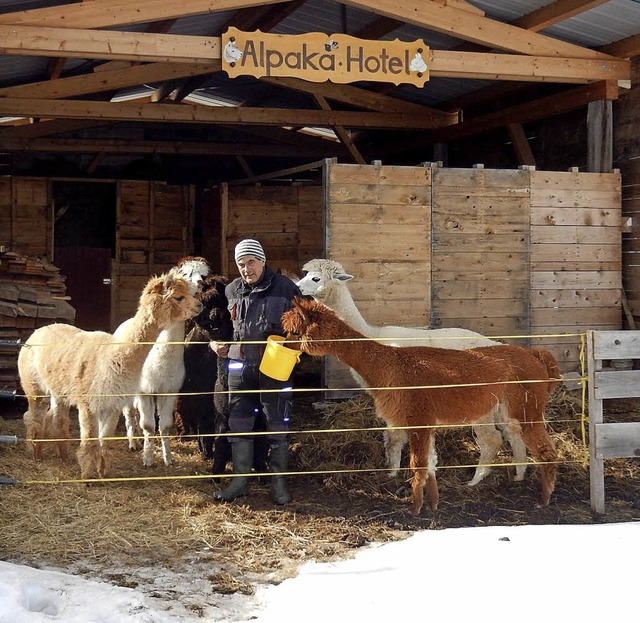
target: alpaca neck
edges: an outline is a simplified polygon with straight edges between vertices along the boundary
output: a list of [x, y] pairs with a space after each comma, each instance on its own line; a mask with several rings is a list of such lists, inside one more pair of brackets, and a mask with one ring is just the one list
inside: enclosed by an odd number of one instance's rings
[[126, 368], [138, 366], [141, 368], [154, 343], [160, 334], [162, 329], [150, 310], [141, 305], [136, 314], [129, 322], [124, 331], [118, 336], [117, 341], [122, 343], [120, 347], [120, 360], [122, 365]]
[[351, 294], [346, 286], [342, 284], [333, 289], [333, 295], [326, 301], [326, 305], [333, 310], [352, 328], [368, 336], [372, 334], [372, 330], [356, 306]]
[[185, 321], [177, 321], [169, 324], [161, 330], [157, 339], [158, 342], [184, 342], [185, 338], [185, 328], [186, 324]]
[[337, 336], [341, 341], [335, 341], [321, 342], [320, 344], [327, 354], [332, 354], [359, 374], [370, 387], [378, 384], [376, 371], [378, 371], [383, 364], [385, 368], [390, 368], [392, 360], [398, 353], [397, 349], [371, 340], [365, 340], [365, 335], [348, 324], [346, 320], [337, 319], [322, 320], [322, 326], [328, 329], [317, 339], [330, 340]]

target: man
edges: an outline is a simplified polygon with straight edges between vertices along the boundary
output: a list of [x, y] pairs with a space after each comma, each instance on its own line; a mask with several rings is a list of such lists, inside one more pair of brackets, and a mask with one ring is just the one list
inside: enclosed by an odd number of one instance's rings
[[[233, 341], [238, 342], [230, 345], [213, 341], [209, 344], [218, 357], [229, 357], [229, 432], [244, 435], [231, 438], [233, 474], [249, 474], [253, 464], [254, 439], [248, 433], [253, 432], [256, 415], [262, 410], [265, 416], [270, 446], [270, 471], [275, 474], [286, 472], [288, 463], [288, 439], [285, 433], [289, 428], [292, 398], [292, 391], [260, 391], [290, 388], [290, 384], [270, 378], [258, 370], [266, 344], [253, 342], [265, 342], [269, 335], [285, 335], [281, 326], [281, 315], [292, 307], [292, 298], [302, 295], [296, 284], [290, 279], [271, 270], [266, 264], [266, 255], [259, 241], [245, 238], [235, 246], [235, 259], [240, 275], [225, 288], [234, 329]], [[229, 501], [248, 495], [249, 476], [234, 476], [228, 487], [214, 493], [214, 500]], [[271, 493], [273, 501], [280, 506], [290, 501], [285, 476], [271, 476]]]

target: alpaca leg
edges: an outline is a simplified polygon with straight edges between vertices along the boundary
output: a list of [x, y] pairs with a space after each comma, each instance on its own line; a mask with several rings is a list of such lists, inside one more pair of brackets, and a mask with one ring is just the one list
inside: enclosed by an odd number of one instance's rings
[[170, 437], [174, 432], [174, 421], [173, 416], [176, 399], [176, 396], [158, 396], [156, 400], [158, 416], [158, 426], [161, 437], [161, 444], [164, 464], [168, 466], [173, 464], [170, 446]]
[[156, 431], [155, 420], [155, 402], [153, 396], [138, 396], [136, 399], [136, 406], [140, 415], [140, 426], [144, 435], [143, 450], [143, 466], [148, 467], [153, 465], [154, 442], [153, 437]]
[[388, 467], [391, 468], [389, 474], [390, 477], [396, 477], [401, 466], [401, 461], [402, 451], [408, 440], [407, 432], [403, 430], [385, 430], [384, 435], [385, 451]]
[[70, 407], [63, 399], [62, 401], [52, 397], [50, 412], [48, 415], [50, 418], [48, 437], [59, 440], [57, 443], [60, 457], [64, 461], [68, 460], [70, 432], [70, 419], [69, 415]]
[[541, 423], [542, 416], [539, 414], [537, 423], [531, 424], [527, 424], [522, 427], [522, 435], [524, 442], [535, 460], [540, 462], [539, 466], [541, 477], [541, 489], [540, 506], [548, 506], [551, 495], [555, 487], [557, 452], [553, 443], [547, 432], [543, 423]]
[[77, 459], [79, 463], [81, 471], [81, 478], [86, 479], [94, 477], [98, 471], [98, 467], [100, 463], [100, 454], [99, 429], [98, 418], [88, 409], [86, 405], [78, 406], [78, 412], [80, 428], [81, 441], [80, 446], [77, 452]]
[[28, 408], [22, 417], [26, 428], [26, 437], [31, 443], [34, 460], [39, 461], [42, 459], [42, 444], [34, 440], [44, 439], [45, 431], [45, 421], [49, 404], [49, 399], [40, 397], [33, 398], [28, 397]]
[[437, 510], [439, 502], [439, 494], [436, 477], [436, 468], [438, 458], [435, 443], [435, 434], [429, 434], [428, 450], [427, 473], [428, 478], [426, 483], [427, 497], [429, 501], [431, 510], [434, 512]]
[[475, 438], [480, 450], [479, 462], [472, 480], [467, 483], [467, 486], [474, 486], [484, 479], [491, 470], [491, 465], [502, 445], [502, 436], [499, 430], [491, 423], [486, 423], [480, 422], [473, 426], [473, 430]]
[[111, 438], [115, 435], [116, 428], [121, 412], [117, 409], [114, 409], [102, 414], [99, 425], [100, 454], [98, 466], [98, 475], [102, 478], [107, 478], [110, 474], [109, 450], [113, 446], [114, 442]]
[[527, 467], [527, 449], [522, 437], [522, 431], [519, 423], [512, 420], [501, 426], [502, 431], [512, 450], [513, 460], [515, 464], [516, 475], [514, 481], [521, 481], [524, 479]]
[[123, 412], [129, 445], [129, 449], [132, 451], [138, 451], [138, 443], [136, 438], [139, 432], [138, 423], [139, 414], [136, 408], [132, 405], [128, 405], [123, 408]]
[[413, 432], [410, 437], [410, 467], [413, 471], [413, 477], [411, 482], [413, 503], [412, 504], [412, 511], [415, 516], [419, 514], [424, 502], [424, 492], [426, 487], [429, 504], [432, 511], [437, 510], [439, 496], [435, 474], [435, 468], [437, 461], [437, 456], [435, 450], [435, 437], [430, 430], [424, 430], [417, 432]]

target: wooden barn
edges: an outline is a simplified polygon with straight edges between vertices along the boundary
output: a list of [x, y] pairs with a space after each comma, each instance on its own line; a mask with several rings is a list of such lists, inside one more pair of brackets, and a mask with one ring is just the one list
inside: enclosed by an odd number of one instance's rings
[[[16, 338], [21, 306], [11, 285], [35, 286], [29, 270], [11, 271], [8, 266], [40, 264], [55, 272], [54, 289], [42, 295], [71, 305], [81, 328], [111, 330], [132, 314], [144, 282], [190, 254], [206, 256], [216, 272], [234, 276], [233, 246], [244, 235], [260, 238], [273, 268], [299, 274], [306, 260], [322, 256], [338, 260], [355, 278], [349, 285], [357, 304], [370, 324], [469, 328], [489, 336], [526, 336], [525, 343], [543, 343], [554, 351], [564, 372], [579, 370], [582, 335], [588, 329], [634, 328], [640, 317], [640, 273], [635, 261], [640, 224], [635, 217], [639, 171], [640, 4], [632, 0], [411, 0], [397, 4], [383, 0], [197, 0], [179, 4], [158, 0], [0, 1], [0, 315], [0, 340]], [[27, 328], [52, 321], [36, 315]], [[11, 367], [10, 357], [0, 353], [1, 365]], [[0, 377], [11, 388], [11, 370]]]

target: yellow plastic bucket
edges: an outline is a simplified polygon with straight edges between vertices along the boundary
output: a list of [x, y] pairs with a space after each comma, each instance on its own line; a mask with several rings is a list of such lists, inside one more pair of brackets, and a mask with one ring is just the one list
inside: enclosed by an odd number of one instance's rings
[[289, 379], [294, 367], [299, 361], [302, 352], [285, 347], [282, 343], [285, 338], [275, 335], [267, 337], [267, 344], [259, 368], [262, 373], [276, 380], [285, 381]]

